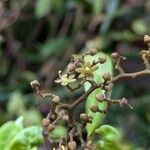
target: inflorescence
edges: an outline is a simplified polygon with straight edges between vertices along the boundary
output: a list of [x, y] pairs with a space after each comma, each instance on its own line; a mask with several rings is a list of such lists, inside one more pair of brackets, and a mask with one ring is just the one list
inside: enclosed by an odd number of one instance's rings
[[[107, 114], [111, 105], [117, 104], [121, 107], [129, 106], [127, 107], [133, 108], [128, 102], [127, 98], [112, 99], [109, 94], [112, 90], [112, 85], [117, 81], [124, 78], [130, 78], [130, 79], [145, 75], [150, 75], [150, 36], [146, 35], [144, 37], [144, 41], [148, 46], [148, 50], [142, 50], [140, 54], [143, 61], [144, 66], [145, 64], [145, 69], [137, 72], [130, 73], [126, 73], [121, 66], [121, 62], [126, 60], [126, 58], [115, 52], [111, 54], [111, 56], [115, 63], [114, 69], [118, 72], [116, 76], [112, 76], [109, 72], [104, 74], [102, 77], [104, 82], [97, 83], [93, 80], [94, 72], [99, 68], [101, 63], [102, 64], [108, 60], [104, 57], [101, 57], [96, 61], [91, 62], [85, 61], [84, 57], [88, 55], [94, 56], [97, 52], [97, 50], [93, 48], [88, 52], [84, 54], [78, 55], [73, 55], [70, 62], [67, 67], [67, 72], [64, 74], [62, 74], [62, 71], [59, 71], [59, 78], [54, 82], [59, 83], [63, 86], [67, 87], [69, 90], [74, 91], [78, 89], [83, 86], [85, 82], [89, 82], [92, 86], [78, 98], [74, 100], [71, 104], [62, 103], [60, 97], [51, 93], [45, 93], [41, 92], [41, 87], [40, 83], [36, 80], [32, 81], [31, 85], [35, 92], [42, 97], [50, 97], [50, 108], [49, 112], [46, 117], [42, 120], [43, 130], [43, 134], [45, 141], [48, 150], [52, 149], [53, 150], [57, 149], [72, 150], [76, 150], [77, 144], [73, 138], [78, 137], [80, 141], [82, 149], [91, 150], [89, 149], [94, 149], [95, 145], [91, 142], [89, 142], [88, 138], [83, 138], [82, 135], [83, 134], [82, 130], [87, 124], [92, 122], [92, 117], [84, 113], [80, 114], [79, 119], [81, 121], [76, 121], [73, 115], [74, 109], [77, 109], [77, 106], [84, 101], [86, 101], [86, 99], [94, 90], [99, 88], [105, 91], [104, 94], [99, 94], [95, 95], [96, 100], [100, 103], [105, 101], [107, 105], [105, 110], [100, 110], [98, 106], [94, 105], [90, 106], [90, 110], [95, 113], [100, 112], [98, 113]], [[55, 130], [55, 126], [60, 120], [64, 120], [68, 125], [68, 132], [67, 136], [60, 139], [51, 139], [48, 134]]]

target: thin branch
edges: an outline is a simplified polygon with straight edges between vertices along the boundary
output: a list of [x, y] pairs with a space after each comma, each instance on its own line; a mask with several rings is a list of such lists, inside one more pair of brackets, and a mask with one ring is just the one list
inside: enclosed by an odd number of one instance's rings
[[49, 138], [49, 134], [47, 130], [46, 130], [44, 127], [42, 132], [45, 142], [46, 146], [48, 150], [51, 150], [51, 143]]
[[130, 73], [123, 73], [118, 75], [110, 80], [110, 82], [115, 82], [120, 79], [125, 78], [134, 78], [139, 77], [143, 75], [150, 75], [150, 70], [146, 69], [141, 71]]
[[86, 99], [97, 87], [95, 86], [91, 86], [89, 90], [87, 91], [75, 101], [70, 105], [70, 109], [71, 111], [78, 105]]

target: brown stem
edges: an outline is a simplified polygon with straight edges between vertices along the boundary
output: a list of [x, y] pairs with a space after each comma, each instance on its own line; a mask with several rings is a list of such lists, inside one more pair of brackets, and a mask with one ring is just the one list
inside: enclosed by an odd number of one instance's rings
[[146, 69], [141, 71], [130, 73], [122, 73], [111, 79], [110, 82], [115, 82], [120, 79], [125, 78], [134, 78], [144, 75], [148, 75], [149, 74], [150, 76], [150, 70]]
[[75, 101], [70, 105], [70, 109], [71, 111], [75, 109], [74, 108], [86, 99], [97, 87], [92, 85], [88, 91], [87, 91]]
[[44, 128], [42, 132], [44, 139], [47, 149], [47, 150], [51, 150], [51, 143], [48, 135], [48, 131]]
[[117, 70], [119, 71], [117, 72], [124, 73], [124, 69], [123, 71], [122, 67], [120, 67], [121, 62], [122, 58], [120, 58], [122, 57], [118, 58], [117, 63], [115, 67], [116, 71]]

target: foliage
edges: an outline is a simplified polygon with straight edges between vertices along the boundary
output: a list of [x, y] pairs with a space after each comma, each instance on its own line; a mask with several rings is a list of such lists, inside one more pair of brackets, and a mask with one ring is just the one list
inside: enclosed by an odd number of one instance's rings
[[23, 123], [22, 125], [23, 118], [21, 117], [14, 121], [10, 121], [6, 123], [2, 126], [0, 128], [0, 149], [3, 150], [28, 150], [36, 150], [38, 145], [41, 145], [43, 142], [42, 132], [41, 127], [36, 126], [32, 126], [25, 128], [23, 128]]

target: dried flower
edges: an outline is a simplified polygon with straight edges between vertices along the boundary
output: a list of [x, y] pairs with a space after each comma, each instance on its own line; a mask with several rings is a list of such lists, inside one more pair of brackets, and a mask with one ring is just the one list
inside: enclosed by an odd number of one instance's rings
[[128, 102], [126, 98], [122, 98], [119, 102], [120, 107], [124, 107], [128, 105]]
[[123, 97], [119, 102], [120, 107], [124, 107], [127, 106], [131, 109], [133, 109], [133, 107], [128, 103], [127, 99]]
[[85, 63], [81, 65], [81, 67], [75, 69], [76, 72], [79, 73], [78, 79], [79, 78], [80, 79], [81, 78], [88, 77], [92, 77], [93, 76], [93, 72], [97, 70], [98, 68], [98, 66], [96, 65], [93, 66], [90, 62], [85, 62]]
[[72, 83], [76, 81], [76, 79], [74, 79], [74, 75], [70, 75], [68, 76], [67, 74], [61, 75], [61, 71], [59, 71], [59, 75], [60, 79], [55, 80], [56, 83], [61, 83], [62, 86], [66, 86], [70, 83]]

